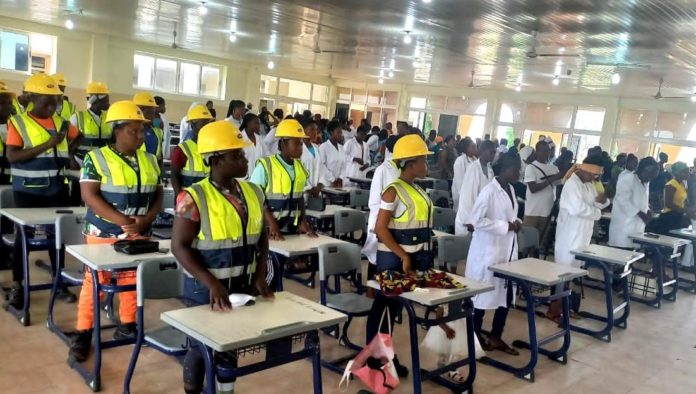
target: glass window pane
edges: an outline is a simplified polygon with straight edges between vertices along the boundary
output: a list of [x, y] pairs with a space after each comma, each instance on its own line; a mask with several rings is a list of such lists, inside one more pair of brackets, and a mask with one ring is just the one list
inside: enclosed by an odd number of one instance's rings
[[314, 104], [312, 104], [310, 108], [313, 114], [318, 114], [322, 116], [322, 118], [326, 118], [327, 117], [327, 113], [326, 106], [322, 105]]
[[570, 128], [574, 107], [570, 105], [558, 105], [542, 103], [528, 103], [522, 117], [522, 121], [527, 124], [545, 126], [557, 128]]
[[569, 150], [573, 152], [577, 162], [582, 162], [586, 158], [588, 150], [593, 147], [599, 145], [600, 140], [600, 136], [594, 135], [574, 134], [568, 138], [567, 146], [566, 146]]
[[216, 67], [203, 66], [202, 69], [200, 89], [200, 94], [204, 96], [215, 97], [220, 97], [220, 69]]
[[393, 106], [397, 106], [398, 104], [398, 98], [399, 94], [398, 92], [386, 91], [384, 95], [384, 104], [386, 105]]
[[396, 111], [395, 109], [391, 109], [383, 108], [381, 116], [380, 123], [376, 124], [382, 128], [384, 128], [386, 124], [386, 123], [391, 122], [393, 126], [394, 125], [396, 124]]
[[337, 87], [338, 99], [338, 101], [350, 102], [352, 93], [350, 88]]
[[524, 102], [519, 102], [503, 101], [501, 105], [499, 117], [499, 122], [506, 123], [516, 123], [520, 121], [522, 112], [524, 109]]
[[655, 144], [655, 156], [662, 152], [666, 153], [669, 157], [669, 162], [673, 163], [677, 161], [681, 161], [688, 164], [692, 164], [696, 155], [696, 148], [692, 147], [688, 147], [676, 145], [662, 144]]
[[408, 123], [414, 127], [421, 129], [423, 128], [423, 126], [425, 114], [424, 112], [416, 111], [409, 111], [408, 119]]
[[363, 104], [366, 103], [367, 95], [367, 94], [366, 90], [360, 89], [353, 89], [352, 92], [352, 102]]
[[313, 87], [312, 96], [312, 100], [324, 103], [328, 101], [328, 87], [323, 85], [319, 85], [315, 84]]
[[301, 99], [309, 100], [311, 91], [311, 83], [294, 80], [280, 78], [278, 95]]
[[134, 57], [133, 85], [134, 87], [149, 88], [153, 88], [153, 82], [154, 66], [155, 60], [153, 57], [136, 54]]
[[277, 78], [272, 76], [262, 75], [261, 74], [260, 93], [264, 94], [275, 95], [277, 94]]
[[469, 97], [456, 96], [454, 97], [448, 97], [447, 102], [447, 110], [465, 114], [478, 115], [485, 115], [487, 108], [487, 99], [473, 99]]
[[510, 126], [498, 126], [496, 130], [495, 138], [499, 139], [499, 140], [504, 138], [508, 140], [509, 141], [514, 141], [515, 136], [514, 131], [514, 127]]
[[27, 34], [4, 31], [0, 33], [0, 67], [6, 69], [21, 71], [29, 71], [30, 62], [29, 61], [29, 37]]
[[293, 115], [293, 103], [290, 103], [281, 101], [280, 103], [279, 101], [277, 108], [278, 108], [282, 109], [285, 116], [289, 115]]
[[603, 126], [604, 119], [605, 113], [605, 109], [598, 107], [579, 107], [576, 114], [575, 124], [574, 129], [580, 130], [601, 131]]
[[445, 107], [445, 103], [446, 97], [444, 96], [431, 96], [429, 100], [429, 104], [431, 109], [444, 109]]
[[655, 129], [653, 136], [657, 138], [684, 140], [694, 140], [696, 137], [696, 115], [685, 113], [672, 113], [660, 112], [657, 116], [657, 120]]
[[635, 138], [632, 138], [615, 138], [614, 144], [616, 147], [616, 153], [632, 153], [640, 158], [648, 156], [650, 151], [650, 143], [647, 141], [639, 140]]
[[155, 62], [155, 79], [154, 88], [158, 90], [173, 92], [176, 90], [177, 68], [177, 62], [173, 60], [157, 58]]
[[379, 90], [372, 90], [368, 92], [367, 103], [367, 104], [378, 105], [382, 103], [383, 91]]
[[427, 101], [426, 98], [422, 97], [411, 97], [410, 102], [410, 108], [423, 109], [425, 109]]
[[200, 79], [200, 65], [196, 64], [186, 63], [181, 62], [180, 66], [179, 93], [194, 95], [199, 95]]
[[380, 120], [381, 114], [381, 108], [379, 107], [372, 107], [368, 106], [367, 109], [365, 118], [369, 121], [368, 122], [371, 126], [378, 125]]
[[481, 116], [467, 115], [460, 115], [459, 120], [458, 133], [463, 137], [467, 136], [473, 139], [479, 138], [483, 138], [484, 129], [485, 117]]
[[643, 110], [621, 109], [619, 114], [618, 131], [619, 134], [628, 135], [636, 137], [648, 137], [652, 133], [655, 120], [655, 114], [653, 111]]
[[539, 130], [534, 130], [526, 129], [524, 132], [524, 136], [522, 142], [529, 146], [534, 147], [538, 141], [540, 141], [542, 137], [545, 138], [551, 138], [554, 143], [556, 147], [560, 147], [563, 140], [563, 133], [554, 132]]

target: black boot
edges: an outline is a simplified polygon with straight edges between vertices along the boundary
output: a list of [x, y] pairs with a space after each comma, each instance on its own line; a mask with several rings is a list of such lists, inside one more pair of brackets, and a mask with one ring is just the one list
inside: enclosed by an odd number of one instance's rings
[[77, 299], [77, 297], [69, 290], [67, 286], [63, 285], [61, 285], [57, 290], [55, 295], [56, 299], [62, 301], [66, 303], [75, 303]]
[[8, 300], [5, 304], [5, 310], [10, 306], [18, 310], [23, 309], [24, 305], [24, 301], [23, 286], [15, 286], [10, 289], [9, 294]]
[[404, 378], [408, 376], [409, 372], [408, 368], [400, 364], [400, 363], [396, 355], [395, 354], [393, 361], [397, 374], [400, 378]]
[[89, 355], [91, 348], [92, 336], [93, 330], [91, 329], [82, 331], [78, 331], [71, 335], [70, 346], [68, 361], [71, 364], [78, 362], [82, 362], [86, 360]]
[[119, 324], [119, 325], [114, 333], [114, 339], [135, 339], [137, 334], [137, 327], [136, 323], [127, 323], [125, 324]]

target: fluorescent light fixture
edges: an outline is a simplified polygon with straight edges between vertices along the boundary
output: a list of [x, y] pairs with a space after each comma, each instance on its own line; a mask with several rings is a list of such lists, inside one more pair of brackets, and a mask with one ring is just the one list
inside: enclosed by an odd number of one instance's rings
[[233, 43], [237, 41], [237, 36], [235, 32], [231, 32], [229, 36], [229, 40], [232, 44]]
[[621, 80], [621, 76], [618, 72], [614, 72], [611, 77], [611, 81], [613, 85], [615, 85], [619, 84]]
[[554, 86], [558, 86], [560, 84], [560, 80], [558, 76], [555, 76], [552, 81], [552, 83]]
[[208, 11], [208, 10], [206, 6], [204, 1], [199, 5], [198, 10], [199, 14], [202, 15], [206, 15]]
[[269, 61], [267, 65], [267, 68], [270, 69], [274, 69], [275, 65], [273, 61]]
[[388, 75], [390, 77], [388, 78], [393, 78], [394, 76], [394, 72], [392, 71], [390, 71]]
[[383, 78], [379, 78], [378, 81], [379, 84], [383, 84], [384, 83], [384, 79]]
[[692, 102], [696, 103], [696, 93], [694, 93], [690, 98], [691, 102]]
[[410, 34], [411, 33], [407, 31], [403, 39], [404, 44], [408, 44], [407, 45], [412, 43], [412, 38]]
[[65, 22], [65, 28], [69, 29], [67, 30], [71, 30], [75, 27], [74, 23], [71, 19], [67, 19]]
[[515, 88], [515, 91], [520, 92], [521, 90], [521, 85], [519, 84], [517, 84]]
[[432, 0], [422, 0], [422, 2], [428, 4], [432, 2]]
[[566, 48], [562, 47], [560, 49], [559, 47], [559, 51], [561, 54], [565, 53], [565, 49]]

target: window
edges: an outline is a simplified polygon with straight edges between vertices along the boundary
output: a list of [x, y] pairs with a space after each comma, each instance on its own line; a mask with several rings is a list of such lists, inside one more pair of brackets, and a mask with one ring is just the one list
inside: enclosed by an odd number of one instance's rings
[[221, 83], [223, 79], [223, 68], [220, 66], [153, 56], [140, 53], [134, 54], [133, 87], [186, 95], [216, 98], [223, 98]]
[[426, 105], [427, 99], [423, 97], [411, 97], [410, 102], [410, 107], [412, 108], [421, 109], [425, 109]]
[[25, 73], [36, 73], [40, 72], [52, 74], [55, 70], [56, 37], [44, 34], [24, 32], [8, 30], [0, 30], [0, 68]]
[[281, 78], [279, 84], [278, 95], [293, 98], [306, 100], [310, 99], [311, 92], [311, 88], [312, 84], [307, 82], [285, 79]]
[[571, 128], [571, 119], [573, 114], [574, 108], [573, 106], [565, 105], [560, 105], [541, 103], [527, 103], [526, 108], [522, 115], [522, 122], [526, 124], [537, 125], [554, 128]]
[[[301, 113], [306, 110], [320, 114], [324, 117], [329, 117], [327, 113], [328, 87], [324, 85], [313, 84], [313, 83], [266, 75], [261, 75], [260, 88], [261, 98], [259, 107], [267, 106], [271, 112], [274, 108], [279, 108], [283, 110], [285, 114], [293, 114], [297, 112]], [[277, 107], [273, 107], [273, 103], [278, 103]]]
[[327, 102], [328, 100], [328, 87], [323, 85], [315, 85], [317, 84], [313, 85], [312, 96], [312, 101], [321, 102]]
[[[398, 102], [398, 92], [369, 89], [355, 89], [344, 87], [337, 87], [336, 98], [337, 96], [337, 111], [335, 116], [351, 119], [357, 124], [360, 120], [365, 119], [372, 125], [382, 127], [387, 123], [396, 121], [396, 113]], [[349, 113], [339, 111], [340, 108], [345, 108], [346, 104], [348, 105]]]
[[597, 107], [579, 107], [576, 114], [574, 129], [579, 130], [602, 131], [605, 113], [605, 109]]

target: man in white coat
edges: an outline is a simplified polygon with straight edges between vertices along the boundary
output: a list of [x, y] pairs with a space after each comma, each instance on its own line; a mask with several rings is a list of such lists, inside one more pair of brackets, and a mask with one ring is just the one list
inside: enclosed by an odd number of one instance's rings
[[496, 152], [495, 145], [490, 141], [483, 141], [479, 149], [479, 158], [467, 168], [461, 187], [459, 195], [459, 200], [455, 222], [455, 235], [465, 235], [473, 231], [473, 227], [469, 217], [476, 199], [485, 186], [492, 180], [494, 176], [491, 164], [495, 156]]
[[612, 212], [612, 217], [609, 228], [609, 245], [622, 248], [634, 248], [634, 243], [629, 238], [629, 234], [644, 232], [645, 228], [651, 217], [649, 206], [649, 182], [657, 176], [659, 169], [657, 162], [651, 157], [646, 157], [640, 161], [637, 169], [633, 172], [619, 178], [613, 203]]
[[[492, 265], [518, 260], [517, 240], [516, 233], [523, 227], [517, 217], [518, 205], [512, 184], [519, 179], [520, 161], [518, 154], [502, 154], [499, 158], [499, 175], [484, 188], [476, 200], [470, 215], [471, 223], [475, 229], [468, 255], [465, 276], [472, 279], [494, 285], [495, 290], [478, 295], [473, 298], [474, 310], [474, 329], [485, 350], [500, 350], [508, 354], [515, 355], [520, 354], [504, 342], [502, 337], [509, 306], [512, 301], [512, 285], [507, 285], [505, 280], [495, 277], [488, 268]], [[486, 310], [495, 310], [492, 328], [486, 342], [481, 336], [482, 324]]]
[[464, 176], [468, 167], [475, 162], [478, 154], [475, 142], [471, 138], [467, 137], [462, 142], [462, 153], [455, 161], [453, 167], [453, 171], [452, 188], [451, 188], [453, 199], [453, 207], [457, 210], [459, 201], [459, 195], [463, 181]]
[[301, 160], [302, 164], [309, 173], [309, 177], [305, 190], [311, 197], [318, 197], [320, 192], [324, 185], [329, 183], [325, 179], [325, 170], [320, 157], [319, 146], [315, 142], [318, 131], [318, 125], [312, 118], [303, 120], [304, 133], [310, 138], [304, 139], [304, 145]]
[[330, 183], [332, 187], [342, 187], [344, 183], [344, 178], [346, 178], [346, 156], [344, 147], [341, 143], [343, 136], [343, 131], [338, 121], [330, 121], [327, 127], [330, 136], [329, 140], [320, 145], [320, 155], [322, 163], [327, 171], [325, 175], [326, 179]]
[[367, 126], [359, 126], [355, 135], [355, 138], [349, 140], [344, 143], [344, 147], [346, 156], [346, 178], [350, 177], [359, 178], [364, 178], [366, 174], [367, 170], [370, 166], [370, 155], [368, 146], [366, 142], [367, 134], [368, 131]]

